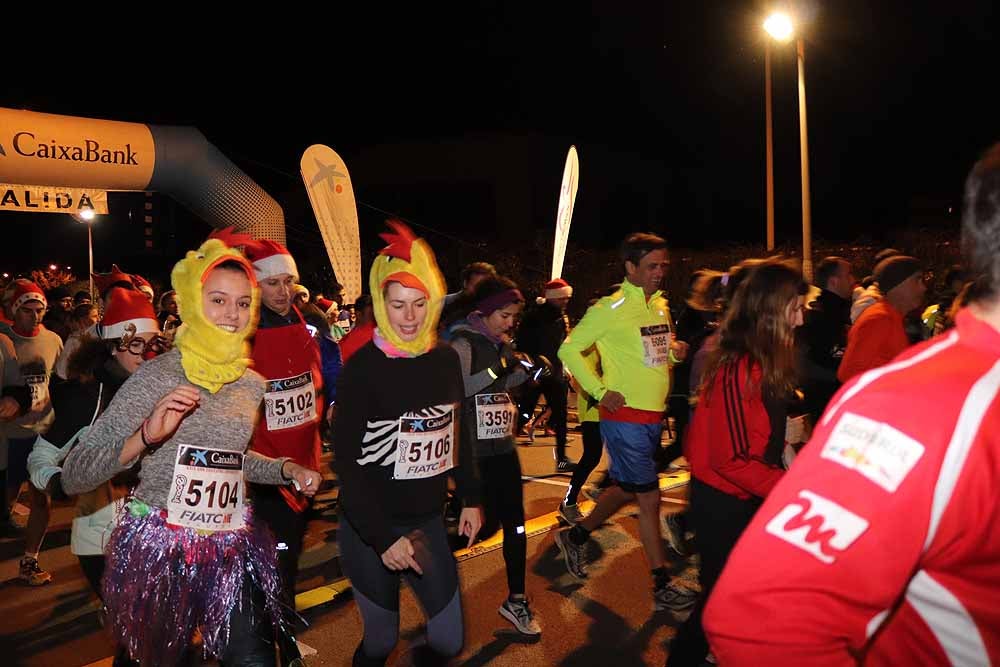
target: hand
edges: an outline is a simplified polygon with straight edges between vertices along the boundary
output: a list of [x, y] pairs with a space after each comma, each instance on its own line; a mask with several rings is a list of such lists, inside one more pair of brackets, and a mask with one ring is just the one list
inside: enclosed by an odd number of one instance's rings
[[192, 385], [182, 385], [177, 387], [162, 398], [154, 407], [152, 412], [146, 420], [146, 437], [150, 440], [150, 444], [164, 442], [172, 436], [185, 416], [198, 407], [200, 400], [199, 390]]
[[0, 399], [0, 420], [4, 421], [12, 419], [17, 416], [20, 409], [18, 402], [14, 398], [7, 396]]
[[513, 369], [509, 368], [517, 362], [518, 353], [514, 348], [512, 341], [508, 340], [502, 343], [499, 351], [499, 355], [504, 366], [509, 371]]
[[601, 399], [599, 403], [600, 406], [612, 413], [625, 406], [625, 397], [620, 393], [612, 390], [608, 390]]
[[683, 341], [674, 339], [671, 341], [670, 348], [674, 357], [679, 362], [683, 362], [687, 357], [689, 350], [689, 344]]
[[383, 562], [388, 569], [395, 571], [400, 571], [408, 569], [412, 569], [418, 574], [423, 575], [421, 567], [413, 557], [415, 552], [412, 544], [408, 537], [402, 536], [390, 548], [383, 553], [381, 557]]
[[282, 475], [287, 478], [291, 478], [291, 481], [295, 486], [297, 490], [308, 497], [313, 497], [319, 489], [322, 480], [322, 476], [319, 472], [308, 469], [290, 460], [286, 460], [283, 465], [282, 470]]
[[482, 525], [482, 513], [479, 507], [465, 507], [461, 512], [459, 520], [459, 534], [468, 536], [469, 539], [467, 547], [471, 547]]

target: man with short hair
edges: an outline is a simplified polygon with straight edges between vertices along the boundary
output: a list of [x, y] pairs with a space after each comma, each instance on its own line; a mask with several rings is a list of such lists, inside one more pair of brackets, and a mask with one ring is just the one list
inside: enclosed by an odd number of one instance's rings
[[[684, 610], [694, 605], [697, 596], [692, 590], [672, 586], [660, 533], [660, 493], [655, 455], [660, 447], [663, 417], [670, 386], [670, 366], [686, 357], [688, 344], [675, 340], [668, 304], [660, 288], [669, 266], [666, 240], [653, 234], [635, 233], [626, 238], [620, 249], [626, 275], [620, 289], [594, 304], [562, 344], [558, 355], [585, 392], [599, 401], [601, 435], [611, 461], [610, 472], [618, 484], [602, 493], [594, 510], [576, 526], [558, 531], [554, 537], [572, 577], [586, 579], [584, 551], [589, 535], [624, 504], [633, 500], [638, 502], [640, 536], [653, 579], [655, 610]], [[596, 346], [601, 360], [602, 376], [586, 363], [583, 356], [591, 346]]]
[[49, 289], [46, 293], [48, 308], [42, 322], [46, 329], [55, 333], [65, 342], [71, 332], [69, 324], [70, 315], [73, 305], [73, 300], [68, 290], [63, 285]]
[[719, 664], [736, 667], [763, 665], [1000, 665], [1000, 619], [996, 599], [1000, 586], [1000, 532], [997, 527], [998, 431], [1000, 416], [1000, 145], [995, 145], [973, 168], [965, 184], [961, 243], [970, 271], [981, 278], [969, 306], [958, 313], [955, 329], [912, 348], [890, 364], [856, 377], [835, 396], [809, 443], [761, 507], [730, 556], [705, 612], [705, 629]]
[[[244, 246], [246, 255], [253, 265], [260, 288], [260, 319], [253, 343], [254, 369], [268, 381], [261, 416], [250, 444], [253, 450], [270, 457], [287, 457], [312, 470], [318, 469], [321, 450], [319, 427], [323, 412], [322, 393], [323, 385], [320, 347], [308, 330], [294, 302], [295, 285], [299, 276], [295, 261], [284, 245], [268, 240], [257, 240]], [[311, 500], [299, 490], [287, 485], [278, 487], [253, 485], [254, 514], [270, 528], [277, 540], [279, 566], [285, 603], [293, 609], [298, 566]], [[282, 667], [302, 659], [293, 636], [281, 634], [278, 642]]]
[[438, 328], [445, 334], [445, 338], [450, 327], [465, 318], [471, 311], [474, 305], [472, 296], [476, 286], [485, 278], [497, 275], [496, 269], [492, 264], [485, 262], [473, 262], [463, 268], [460, 276], [462, 283], [462, 291], [451, 293], [445, 296], [443, 309]]
[[904, 317], [910, 312], [921, 306], [926, 289], [921, 262], [914, 257], [897, 255], [883, 260], [876, 266], [874, 273], [875, 284], [883, 295], [882, 299], [865, 310], [852, 326], [848, 335], [847, 347], [837, 373], [838, 380], [845, 382], [859, 374], [887, 363], [911, 345], [904, 326]]
[[529, 437], [533, 438], [535, 408], [540, 395], [544, 394], [547, 408], [550, 412], [549, 422], [556, 440], [555, 456], [557, 473], [573, 473], [576, 464], [569, 460], [566, 455], [568, 386], [558, 352], [569, 331], [569, 324], [565, 312], [573, 291], [572, 286], [560, 277], [546, 283], [540, 304], [526, 313], [517, 329], [515, 341], [518, 350], [533, 355], [545, 356], [553, 365], [552, 374], [543, 378], [536, 384], [531, 384], [524, 389], [519, 407], [519, 425], [529, 424]]
[[855, 280], [850, 262], [842, 257], [832, 256], [824, 258], [818, 265], [816, 271], [816, 284], [821, 290], [817, 298], [809, 304], [809, 308], [804, 315], [804, 324], [796, 332], [799, 357], [800, 380], [805, 398], [803, 407], [814, 419], [818, 417], [840, 385], [836, 375], [846, 348], [850, 321], [851, 296]]
[[358, 297], [355, 306], [356, 319], [353, 327], [339, 343], [342, 357], [344, 364], [358, 350], [371, 340], [375, 327], [372, 298], [366, 294]]
[[[38, 285], [28, 280], [19, 280], [15, 282], [10, 305], [14, 322], [10, 336], [16, 351], [19, 368], [31, 395], [31, 409], [18, 419], [4, 425], [9, 444], [9, 461], [6, 495], [11, 503], [17, 498], [22, 484], [28, 479], [27, 458], [38, 435], [45, 433], [55, 420], [49, 392], [50, 376], [63, 347], [62, 339], [41, 324], [48, 302]], [[37, 559], [50, 516], [48, 497], [32, 485], [27, 484], [31, 510], [26, 530], [24, 555], [19, 566], [19, 580], [31, 586], [42, 585], [51, 580], [51, 575], [40, 567]]]

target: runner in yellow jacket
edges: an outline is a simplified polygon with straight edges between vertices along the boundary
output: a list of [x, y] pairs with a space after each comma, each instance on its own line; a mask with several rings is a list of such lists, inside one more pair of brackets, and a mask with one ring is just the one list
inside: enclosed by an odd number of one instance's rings
[[[572, 576], [585, 579], [584, 546], [591, 533], [624, 504], [635, 499], [639, 506], [640, 535], [654, 581], [654, 609], [682, 610], [692, 606], [697, 596], [688, 589], [671, 585], [659, 529], [660, 505], [657, 468], [654, 456], [660, 445], [663, 414], [669, 392], [671, 364], [681, 362], [687, 354], [687, 344], [674, 339], [668, 305], [659, 288], [669, 266], [666, 241], [652, 234], [639, 233], [630, 235], [623, 243], [621, 253], [626, 273], [621, 289], [592, 306], [561, 347], [558, 355], [586, 393], [599, 399], [600, 429], [611, 462], [610, 473], [619, 484], [603, 493], [591, 514], [575, 526], [556, 533], [555, 539]], [[596, 345], [602, 364], [602, 376], [598, 376], [582, 357], [589, 346]]]

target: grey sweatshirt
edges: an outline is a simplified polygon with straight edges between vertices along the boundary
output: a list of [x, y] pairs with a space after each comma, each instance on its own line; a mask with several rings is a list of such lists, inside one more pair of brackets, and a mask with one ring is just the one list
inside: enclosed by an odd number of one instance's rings
[[[82, 440], [70, 453], [63, 465], [62, 484], [67, 494], [73, 495], [89, 491], [129, 467], [118, 463], [126, 439], [137, 431], [160, 399], [179, 385], [188, 384], [180, 362], [180, 352], [175, 349], [142, 364], [117, 393], [111, 403]], [[261, 375], [248, 369], [238, 381], [223, 386], [215, 395], [200, 387], [200, 405], [183, 420], [174, 435], [155, 451], [142, 456], [135, 497], [154, 507], [166, 508], [173, 478], [173, 470], [179, 443], [245, 453], [251, 438], [266, 385]], [[243, 462], [246, 481], [262, 484], [278, 485], [288, 483], [281, 477], [281, 466], [287, 458], [273, 459], [248, 451]]]

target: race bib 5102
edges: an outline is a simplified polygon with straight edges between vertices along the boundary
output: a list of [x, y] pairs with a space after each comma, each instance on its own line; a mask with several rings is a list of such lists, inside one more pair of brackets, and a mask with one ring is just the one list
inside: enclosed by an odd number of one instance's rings
[[292, 428], [313, 422], [316, 418], [315, 390], [311, 372], [307, 372], [300, 375], [287, 378], [268, 380], [268, 387], [264, 397], [266, 422], [267, 428], [271, 432]]

